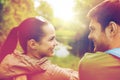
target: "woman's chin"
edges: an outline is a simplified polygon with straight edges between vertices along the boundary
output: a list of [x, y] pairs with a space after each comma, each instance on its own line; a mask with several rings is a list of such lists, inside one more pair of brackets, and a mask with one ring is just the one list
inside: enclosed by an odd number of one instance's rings
[[55, 53], [52, 53], [51, 56], [54, 56]]
[[51, 53], [47, 56], [50, 57], [54, 56], [54, 53]]

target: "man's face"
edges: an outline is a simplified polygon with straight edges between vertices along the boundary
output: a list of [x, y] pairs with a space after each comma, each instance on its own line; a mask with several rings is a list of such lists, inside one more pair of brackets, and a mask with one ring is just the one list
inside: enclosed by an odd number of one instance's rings
[[105, 51], [109, 49], [109, 39], [107, 38], [105, 30], [102, 30], [102, 27], [98, 21], [94, 19], [91, 19], [89, 27], [90, 31], [88, 38], [93, 41], [94, 45], [94, 49], [95, 53], [97, 51]]

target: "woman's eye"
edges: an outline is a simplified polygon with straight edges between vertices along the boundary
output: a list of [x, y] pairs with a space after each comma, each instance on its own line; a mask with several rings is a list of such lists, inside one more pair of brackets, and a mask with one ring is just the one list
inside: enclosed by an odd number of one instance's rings
[[55, 37], [52, 37], [48, 40], [51, 41], [55, 39]]

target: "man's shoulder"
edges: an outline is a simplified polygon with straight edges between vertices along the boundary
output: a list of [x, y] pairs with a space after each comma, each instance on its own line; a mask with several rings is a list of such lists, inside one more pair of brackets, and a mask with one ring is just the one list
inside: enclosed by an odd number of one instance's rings
[[107, 54], [104, 52], [97, 52], [95, 53], [86, 53], [80, 61], [80, 64], [83, 64], [88, 66], [95, 65], [99, 65], [100, 67], [101, 64], [105, 64], [110, 62], [113, 61], [114, 61], [114, 59], [112, 55], [108, 54]]
[[[109, 54], [102, 52], [97, 52], [95, 53], [86, 53], [82, 59], [81, 60], [79, 66], [79, 71], [80, 75], [85, 75], [90, 76], [92, 73], [93, 78], [95, 74], [97, 76], [99, 77], [99, 74], [105, 74], [109, 75], [113, 74], [114, 71], [115, 74], [119, 74], [120, 60], [120, 59], [110, 54]], [[112, 69], [112, 74], [111, 72]], [[108, 78], [107, 80], [109, 80]], [[113, 78], [113, 75], [112, 76]]]
[[95, 53], [86, 53], [80, 61], [80, 65], [83, 66], [87, 67], [91, 66], [92, 67], [96, 67], [97, 66], [98, 67], [111, 65], [116, 64], [120, 64], [120, 59], [119, 59], [112, 55], [108, 54], [104, 52], [97, 52]]
[[111, 55], [104, 53], [106, 52], [97, 52], [95, 53], [84, 53], [86, 54], [82, 57], [85, 59], [95, 59], [104, 58], [109, 56]]

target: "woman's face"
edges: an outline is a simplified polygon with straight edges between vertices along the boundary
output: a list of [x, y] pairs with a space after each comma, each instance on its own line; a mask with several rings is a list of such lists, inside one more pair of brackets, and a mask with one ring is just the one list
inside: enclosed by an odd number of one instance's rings
[[57, 43], [55, 36], [56, 38], [55, 34], [55, 30], [53, 26], [51, 25], [47, 25], [47, 24], [43, 26], [43, 30], [44, 34], [45, 34], [39, 42], [37, 42], [37, 50], [36, 48], [37, 52], [35, 55], [41, 57], [49, 56], [53, 56], [55, 45], [56, 47]]

